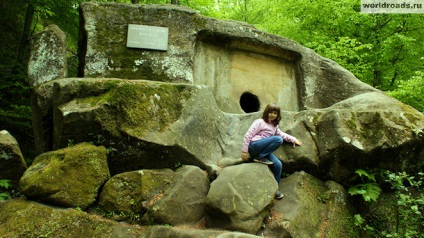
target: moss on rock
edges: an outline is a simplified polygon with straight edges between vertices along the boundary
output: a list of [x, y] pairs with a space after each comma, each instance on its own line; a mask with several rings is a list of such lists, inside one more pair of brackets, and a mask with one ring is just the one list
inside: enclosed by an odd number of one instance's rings
[[55, 209], [51, 207], [37, 203], [20, 199], [10, 200], [4, 203], [0, 203], [0, 224], [0, 237], [23, 237], [27, 238], [48, 237], [112, 237], [113, 233], [123, 227], [129, 237], [135, 237], [141, 234], [142, 229], [139, 227], [125, 225], [93, 215], [74, 209]]
[[20, 181], [20, 186], [23, 193], [27, 196], [67, 207], [79, 207], [84, 209], [94, 202], [97, 196], [99, 187], [110, 177], [107, 163], [106, 150], [103, 146], [97, 147], [88, 143], [82, 143], [74, 146], [42, 154], [35, 159], [33, 163], [24, 174]]
[[149, 83], [145, 81], [126, 81], [116, 84], [112, 81], [109, 91], [103, 94], [77, 99], [76, 104], [81, 107], [84, 108], [102, 105], [108, 105], [96, 111], [96, 119], [102, 126], [106, 130], [115, 135], [119, 135], [121, 130], [127, 132], [128, 134], [140, 137], [149, 132], [160, 132], [179, 118], [184, 103], [190, 95], [190, 90], [187, 85], [173, 84]]

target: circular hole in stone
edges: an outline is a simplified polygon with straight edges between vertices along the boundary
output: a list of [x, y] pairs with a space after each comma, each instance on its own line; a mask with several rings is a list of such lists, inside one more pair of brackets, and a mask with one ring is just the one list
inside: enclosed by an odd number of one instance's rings
[[247, 113], [256, 112], [260, 110], [260, 102], [258, 96], [255, 95], [250, 92], [245, 92], [241, 95], [240, 100], [240, 105], [243, 111]]

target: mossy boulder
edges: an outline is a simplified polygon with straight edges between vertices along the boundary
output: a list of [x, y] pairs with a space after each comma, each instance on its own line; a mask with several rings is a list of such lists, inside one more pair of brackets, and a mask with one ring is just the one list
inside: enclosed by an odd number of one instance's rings
[[20, 199], [16, 199], [0, 203], [0, 237], [20, 237], [24, 238], [31, 237], [94, 237], [114, 238], [121, 237], [166, 238], [184, 237], [189, 238], [209, 237], [226, 238], [253, 238], [257, 236], [239, 232], [235, 232], [220, 230], [205, 230], [201, 228], [182, 228], [167, 226], [158, 226], [160, 225], [146, 227], [131, 225], [110, 220], [97, 215], [93, 215], [71, 208], [67, 209], [51, 207], [31, 201]]
[[323, 182], [302, 171], [303, 172], [297, 172], [282, 180], [280, 184], [281, 191], [288, 196], [283, 199], [276, 202], [271, 211], [266, 223], [266, 226], [263, 232], [264, 236], [277, 238], [290, 237], [359, 237], [359, 232], [352, 227], [353, 223], [353, 208], [349, 201], [346, 190], [338, 184], [331, 181]]
[[204, 215], [205, 200], [209, 190], [210, 183], [207, 173], [194, 166], [185, 166], [176, 172], [175, 176], [167, 189], [148, 204], [148, 209], [146, 213], [142, 218], [142, 222], [148, 224], [168, 224], [174, 226], [182, 226], [180, 225], [194, 226], [199, 222]]
[[227, 167], [223, 169], [212, 183], [206, 199], [206, 218], [207, 226], [215, 228], [240, 231], [252, 234], [256, 234], [260, 228], [265, 217], [268, 213], [274, 202], [274, 197], [277, 191], [277, 184], [267, 165], [259, 164], [242, 164], [240, 165]]
[[173, 171], [169, 169], [160, 169], [156, 170], [143, 170], [127, 172], [115, 175], [107, 181], [103, 188], [100, 196], [99, 205], [103, 210], [108, 211], [116, 212], [116, 214], [122, 214], [121, 218], [131, 218], [131, 214], [143, 214], [147, 209], [148, 203], [155, 197], [163, 193], [165, 189], [172, 179], [174, 175]]
[[33, 199], [42, 201], [67, 207], [77, 207], [85, 209], [94, 202], [95, 202], [99, 192], [99, 188], [108, 180], [110, 176], [107, 161], [107, 154], [106, 149], [102, 146], [95, 146], [89, 143], [82, 143], [77, 145], [55, 151], [45, 153], [35, 158], [32, 165], [26, 170], [20, 181], [20, 188], [25, 195]]
[[229, 121], [233, 120], [234, 115], [226, 115], [219, 110], [208, 87], [204, 87], [185, 84], [175, 84], [138, 80], [100, 79], [85, 79], [69, 78], [52, 81], [50, 89], [52, 93], [43, 93], [40, 97], [44, 95], [51, 95], [52, 101], [50, 105], [54, 122], [53, 130], [41, 126], [36, 131], [45, 131], [50, 130], [54, 149], [62, 148], [71, 143], [77, 143], [87, 141], [105, 146], [109, 152], [109, 162], [112, 174], [143, 169], [175, 168], [176, 164], [194, 165], [209, 171], [216, 169], [215, 162], [222, 158], [222, 151], [234, 152], [239, 150], [239, 145], [232, 142], [232, 131], [238, 130], [237, 124], [228, 129], [229, 137], [216, 140]]
[[1, 237], [130, 237], [139, 236], [143, 230], [139, 227], [122, 224], [95, 215], [91, 215], [73, 208], [66, 209], [60, 208], [55, 208], [31, 201], [20, 199], [14, 199], [0, 204], [0, 234]]
[[304, 170], [323, 180], [331, 179], [347, 187], [352, 186], [349, 179], [354, 175], [355, 169], [362, 168], [372, 168], [387, 169], [393, 171], [406, 171], [411, 174], [424, 169], [424, 139], [424, 115], [411, 107], [379, 93], [364, 93], [340, 102], [326, 109], [303, 111], [299, 113], [286, 115], [284, 119], [290, 126], [286, 127], [282, 126], [287, 132], [295, 136], [304, 142], [304, 146], [294, 149], [290, 146], [284, 146], [276, 153], [285, 161], [286, 171], [290, 173], [295, 171]]

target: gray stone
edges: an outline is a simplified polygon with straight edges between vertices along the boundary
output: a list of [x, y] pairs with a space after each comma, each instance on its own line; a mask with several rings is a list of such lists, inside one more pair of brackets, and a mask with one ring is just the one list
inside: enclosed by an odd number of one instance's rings
[[282, 180], [280, 184], [281, 191], [286, 195], [282, 200], [278, 200], [273, 207], [267, 220], [265, 228], [262, 232], [263, 236], [276, 238], [293, 237], [358, 237], [359, 232], [351, 228], [353, 221], [353, 208], [348, 199], [346, 190], [341, 186], [331, 181], [325, 183], [304, 172], [297, 172]]
[[12, 184], [17, 184], [17, 183], [27, 168], [26, 162], [25, 162], [18, 143], [14, 137], [6, 130], [2, 130], [0, 133], [0, 179], [6, 179], [11, 180]]
[[185, 166], [180, 170], [179, 170], [173, 179], [172, 182], [161, 197], [155, 201], [151, 202], [148, 207], [147, 213], [143, 216], [142, 221], [148, 224], [168, 224], [173, 226], [182, 225], [194, 225], [201, 220], [204, 215], [205, 200], [209, 189], [209, 180], [207, 174], [196, 166]]
[[206, 201], [206, 219], [208, 227], [245, 232], [252, 234], [256, 234], [260, 228], [264, 219], [268, 212], [268, 209], [272, 207], [274, 201], [274, 197], [277, 191], [277, 184], [267, 165], [254, 163], [256, 164], [245, 164], [227, 167], [220, 172], [216, 180], [212, 182]]
[[31, 44], [31, 53], [28, 65], [28, 71], [29, 85], [33, 88], [39, 85], [55, 79], [67, 77], [66, 50], [66, 34], [55, 25], [52, 25], [47, 27], [42, 31], [36, 34], [33, 38]]
[[147, 204], [156, 196], [163, 192], [175, 173], [169, 169], [163, 169], [161, 170], [141, 170], [117, 174], [107, 181], [102, 190], [99, 201], [99, 205], [106, 211], [112, 211], [118, 214], [122, 214], [123, 217], [130, 219], [132, 215], [137, 214], [144, 213], [147, 208]]

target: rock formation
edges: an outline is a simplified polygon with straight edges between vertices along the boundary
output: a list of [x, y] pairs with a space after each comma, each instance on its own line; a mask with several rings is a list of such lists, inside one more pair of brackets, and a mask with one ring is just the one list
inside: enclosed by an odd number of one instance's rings
[[[359, 233], [351, 228], [353, 211], [345, 189], [352, 185], [350, 179], [357, 168], [374, 168], [408, 171], [421, 170], [424, 165], [423, 114], [412, 108], [359, 81], [352, 74], [335, 63], [288, 39], [266, 33], [242, 22], [222, 21], [202, 16], [185, 7], [162, 5], [136, 5], [88, 2], [80, 5], [81, 26], [79, 52], [79, 78], [65, 78], [64, 68], [56, 67], [57, 73], [47, 73], [53, 68], [29, 68], [41, 75], [58, 75], [53, 81], [51, 77], [32, 78], [34, 123], [35, 136], [40, 154], [21, 180], [22, 190], [28, 197], [70, 208], [64, 211], [53, 211], [60, 216], [73, 218], [82, 216], [92, 222], [96, 208], [112, 213], [112, 218], [149, 227], [132, 226], [126, 232], [121, 225], [110, 221], [96, 220], [108, 228], [101, 233], [110, 238], [119, 231], [130, 235], [143, 233], [144, 237], [209, 237], [251, 237], [262, 234], [273, 237], [356, 237]], [[283, 162], [284, 173], [293, 174], [281, 181], [279, 189], [286, 193], [286, 199], [274, 202], [273, 195], [278, 189], [266, 167], [258, 164], [240, 164], [241, 146], [244, 134], [254, 119], [260, 117], [262, 109], [270, 102], [276, 102], [284, 109], [280, 128], [301, 140], [305, 146], [293, 148], [284, 144], [276, 153]], [[63, 185], [49, 191], [50, 181], [60, 181], [62, 168], [76, 168], [67, 178], [70, 183], [84, 181], [79, 176], [92, 157], [75, 156], [69, 151], [84, 145], [93, 144], [88, 150], [92, 153], [101, 150], [100, 165], [85, 168], [94, 172], [89, 180], [95, 183], [87, 190], [80, 184], [80, 190], [70, 197], [71, 188]], [[168, 28], [167, 50], [126, 47], [130, 24]], [[27, 210], [30, 214], [50, 208], [28, 201], [11, 201], [0, 205], [2, 211]], [[0, 211], [0, 221], [14, 228], [17, 221], [30, 228], [32, 221], [24, 221], [24, 216], [11, 217]], [[44, 46], [44, 37], [37, 37], [34, 42], [34, 53]], [[85, 203], [70, 198], [88, 191], [90, 195]], [[37, 180], [34, 171], [49, 175], [48, 180]], [[42, 57], [33, 57], [30, 66], [45, 62]], [[14, 234], [11, 228], [0, 228], [0, 234]], [[52, 52], [60, 52], [60, 44], [51, 44]], [[69, 235], [80, 228], [68, 225]], [[46, 218], [51, 230], [58, 224]], [[70, 209], [77, 206], [88, 214]], [[51, 194], [66, 193], [58, 199]], [[94, 194], [100, 194], [99, 200], [93, 201]], [[15, 234], [26, 234], [20, 227]], [[222, 229], [214, 232], [207, 228]], [[51, 37], [60, 41], [61, 37]]]

